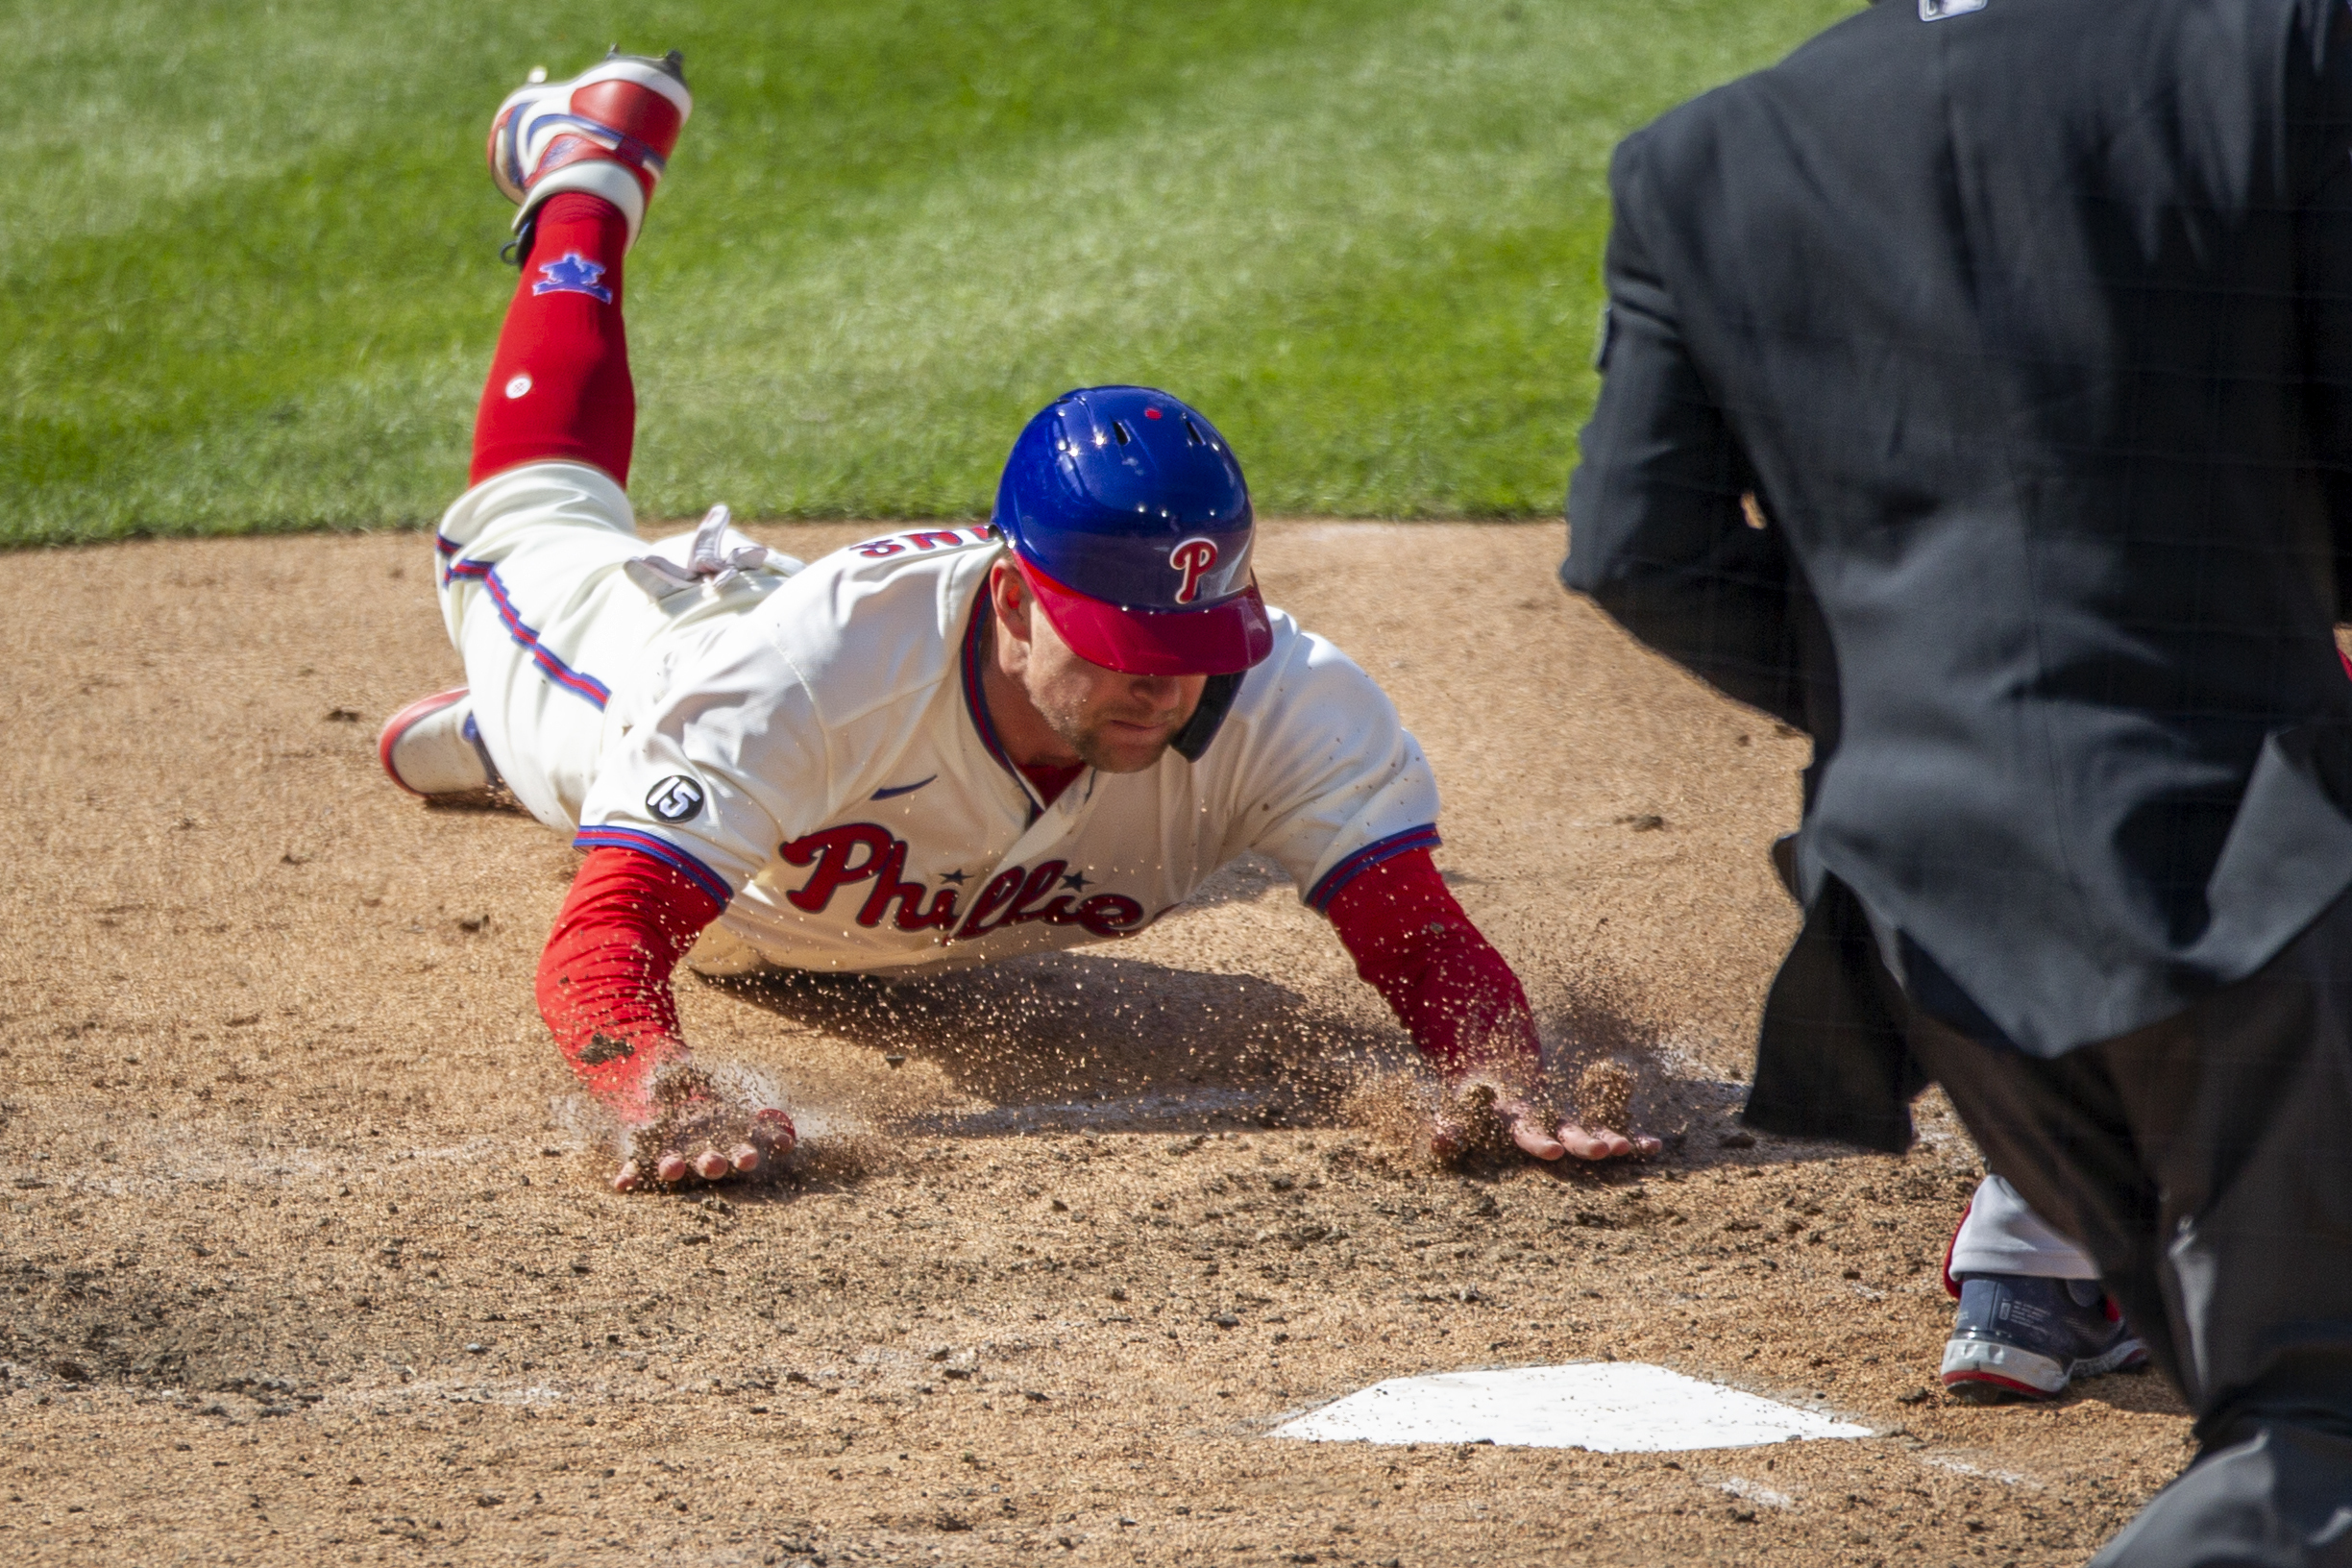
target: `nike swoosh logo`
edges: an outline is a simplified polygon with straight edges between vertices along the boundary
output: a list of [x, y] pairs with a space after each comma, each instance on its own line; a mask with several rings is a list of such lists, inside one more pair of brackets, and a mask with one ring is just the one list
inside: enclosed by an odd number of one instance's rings
[[936, 780], [939, 775], [935, 773], [920, 781], [908, 785], [879, 789], [872, 794], [870, 800], [878, 801], [907, 795], [919, 790]]

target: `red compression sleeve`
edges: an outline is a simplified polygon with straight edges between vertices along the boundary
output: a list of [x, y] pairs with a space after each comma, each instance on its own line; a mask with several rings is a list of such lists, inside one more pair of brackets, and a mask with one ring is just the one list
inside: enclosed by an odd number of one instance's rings
[[642, 1123], [650, 1117], [649, 1086], [654, 1067], [683, 1051], [670, 979], [678, 960], [723, 907], [679, 871], [653, 857], [627, 848], [592, 849], [579, 870], [544, 949], [535, 985], [538, 1007], [559, 1048], [596, 1097], [627, 1123]]
[[567, 191], [551, 198], [537, 211], [517, 290], [510, 305], [478, 414], [470, 483], [522, 463], [561, 458], [593, 464], [625, 486], [633, 443], [634, 402], [622, 310], [622, 275], [627, 225], [618, 209], [598, 196]]
[[1415, 850], [1388, 859], [1358, 874], [1331, 900], [1328, 914], [1362, 978], [1382, 994], [1425, 1055], [1449, 1078], [1484, 1065], [1529, 1072], [1540, 1066], [1540, 1044], [1523, 989], [1507, 961], [1481, 934], [1445, 887], [1427, 850]]

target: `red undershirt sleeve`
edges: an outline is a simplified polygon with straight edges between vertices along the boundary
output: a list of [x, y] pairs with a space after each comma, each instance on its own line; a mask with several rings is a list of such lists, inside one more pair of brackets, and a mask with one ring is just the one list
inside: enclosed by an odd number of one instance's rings
[[624, 847], [592, 849], [579, 869], [541, 957], [536, 985], [537, 1005], [561, 1052], [594, 1095], [625, 1123], [640, 1124], [650, 1117], [649, 1086], [656, 1066], [684, 1053], [670, 979], [679, 959], [723, 907], [680, 871], [649, 855]]
[[1356, 875], [1332, 899], [1327, 913], [1363, 979], [1382, 994], [1425, 1055], [1449, 1080], [1485, 1066], [1529, 1080], [1541, 1066], [1540, 1044], [1523, 988], [1506, 960], [1478, 930], [1446, 888], [1426, 849], [1392, 857]]

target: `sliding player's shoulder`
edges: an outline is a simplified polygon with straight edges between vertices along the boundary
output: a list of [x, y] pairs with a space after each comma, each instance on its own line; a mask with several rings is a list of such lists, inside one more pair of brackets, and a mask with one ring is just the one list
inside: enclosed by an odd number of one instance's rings
[[830, 705], [860, 706], [932, 688], [956, 674], [971, 630], [972, 610], [999, 547], [984, 528], [910, 529], [844, 548], [812, 563], [756, 611], [758, 637], [790, 663], [797, 676], [828, 697]]
[[1385, 727], [1396, 723], [1396, 709], [1386, 694], [1360, 665], [1331, 640], [1305, 628], [1286, 612], [1272, 608], [1273, 646], [1266, 659], [1246, 674], [1235, 703], [1234, 717], [1244, 723], [1291, 725], [1304, 724], [1321, 733], [1353, 721]]

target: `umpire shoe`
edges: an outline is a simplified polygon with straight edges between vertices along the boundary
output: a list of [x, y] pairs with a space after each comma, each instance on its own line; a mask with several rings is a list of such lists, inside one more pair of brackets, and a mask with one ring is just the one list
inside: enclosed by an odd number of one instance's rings
[[2071, 1379], [2137, 1368], [2146, 1363], [2147, 1352], [2095, 1282], [2007, 1274], [1960, 1275], [1960, 1303], [1942, 1363], [1941, 1380], [1951, 1396], [1970, 1403], [1988, 1404], [2052, 1399], [2065, 1390]]
[[479, 797], [502, 781], [481, 741], [467, 688], [461, 687], [424, 698], [400, 710], [386, 723], [379, 737], [379, 758], [389, 778], [404, 791], [428, 798]]
[[678, 50], [659, 59], [623, 55], [616, 49], [593, 68], [566, 82], [547, 83], [542, 71], [502, 102], [488, 136], [487, 157], [499, 191], [522, 207], [513, 229], [523, 235], [539, 205], [561, 191], [580, 191], [605, 199], [625, 216], [628, 243], [633, 246], [649, 201], [693, 107]]

